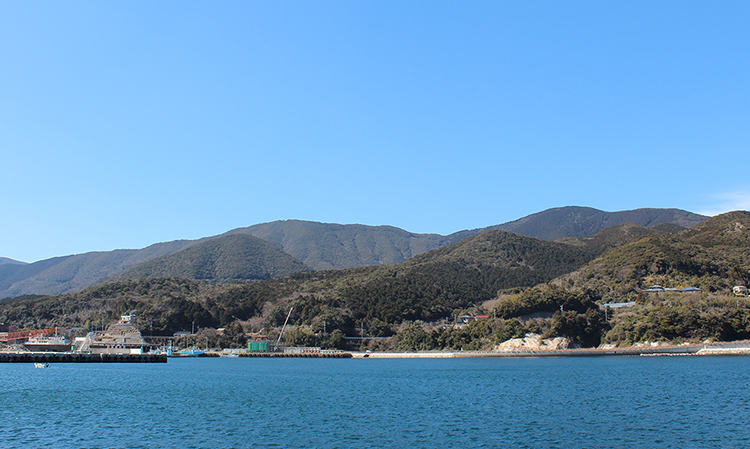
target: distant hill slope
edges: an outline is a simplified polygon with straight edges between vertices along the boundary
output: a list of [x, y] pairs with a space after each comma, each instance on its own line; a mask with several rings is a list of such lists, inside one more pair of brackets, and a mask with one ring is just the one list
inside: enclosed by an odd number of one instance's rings
[[727, 292], [735, 285], [748, 285], [750, 281], [750, 211], [736, 211], [710, 218], [692, 228], [673, 234], [652, 234], [610, 250], [575, 272], [563, 276], [554, 282], [567, 287], [592, 290], [604, 295], [614, 295], [618, 296], [635, 295], [640, 290], [656, 284], [671, 288], [698, 287], [709, 292]]
[[206, 286], [192, 280], [149, 277], [164, 272], [183, 272], [193, 278], [206, 277], [206, 272], [213, 273], [222, 258], [233, 261], [236, 248], [260, 246], [282, 254], [275, 246], [248, 235], [234, 234], [201, 243], [174, 254], [149, 261], [121, 275], [137, 273], [150, 279], [118, 280], [79, 292], [57, 296], [0, 303], [0, 317], [24, 325], [36, 318], [29, 313], [34, 310], [45, 316], [57, 316], [64, 310], [67, 318], [82, 324], [95, 316], [117, 317], [118, 310], [136, 306], [140, 319], [158, 324], [159, 329], [167, 329], [171, 323], [200, 322], [204, 325], [221, 326], [236, 319], [245, 320], [260, 316], [271, 325], [282, 324], [290, 305], [294, 306], [291, 322], [302, 324], [325, 318], [329, 332], [338, 326], [341, 330], [352, 331], [354, 320], [378, 320], [389, 323], [418, 319], [429, 320], [450, 316], [456, 308], [467, 307], [495, 296], [500, 289], [535, 285], [577, 268], [592, 258], [582, 247], [531, 238], [503, 231], [491, 230], [449, 247], [428, 252], [396, 265], [301, 273], [287, 277], [243, 284]]
[[570, 206], [550, 209], [521, 218], [517, 220], [490, 227], [469, 231], [463, 231], [449, 236], [452, 242], [489, 229], [498, 229], [546, 240], [555, 240], [567, 237], [591, 237], [606, 228], [625, 223], [630, 223], [646, 227], [667, 223], [689, 228], [705, 220], [708, 217], [677, 209], [657, 209], [647, 208], [616, 212], [609, 212], [587, 207]]
[[563, 207], [548, 210], [507, 223], [473, 230], [462, 231], [446, 236], [435, 234], [415, 234], [389, 226], [344, 225], [294, 220], [271, 222], [233, 230], [227, 234], [247, 233], [272, 243], [316, 270], [351, 268], [365, 266], [397, 264], [417, 255], [453, 244], [473, 235], [489, 230], [502, 230], [545, 240], [555, 240], [567, 237], [591, 237], [606, 228], [627, 223], [648, 227], [657, 225], [672, 226], [671, 230], [691, 227], [707, 217], [676, 209], [642, 209], [618, 212], [607, 212], [585, 207]]
[[[398, 331], [401, 339], [416, 337], [413, 320], [432, 321], [471, 311], [492, 297], [499, 305], [493, 310], [502, 321], [482, 320], [460, 329], [445, 327], [447, 334], [423, 329], [435, 343], [419, 349], [468, 348], [479, 339], [491, 338], [486, 348], [515, 335], [533, 331], [565, 336], [589, 347], [606, 342], [653, 341], [686, 337], [699, 342], [707, 338], [746, 339], [750, 334], [749, 313], [739, 298], [708, 294], [714, 292], [730, 294], [732, 285], [750, 283], [750, 212], [738, 211], [711, 218], [697, 226], [674, 233], [664, 233], [628, 223], [610, 227], [589, 238], [566, 239], [567, 243], [547, 241], [498, 230], [485, 231], [454, 245], [418, 255], [401, 264], [302, 273], [250, 283], [208, 284], [187, 279], [153, 278], [113, 282], [78, 292], [46, 297], [24, 297], [0, 301], [0, 321], [19, 327], [80, 326], [90, 331], [94, 323], [116, 318], [125, 310], [137, 310], [139, 319], [161, 336], [191, 326], [236, 328], [238, 322], [255, 329], [283, 325], [289, 310], [299, 338], [320, 335], [345, 341], [341, 335], [386, 336]], [[190, 254], [220, 254], [222, 245], [231, 251], [248, 243], [253, 236], [229, 235], [179, 256], [187, 260]], [[638, 290], [653, 284], [676, 288], [694, 285], [704, 290], [701, 294], [659, 293], [638, 294]], [[614, 317], [599, 309], [597, 302], [640, 300], [638, 305]], [[529, 320], [513, 318], [532, 313], [555, 311], [553, 317]], [[592, 260], [594, 253], [605, 252]], [[518, 295], [512, 294], [531, 285]]]
[[[450, 316], [454, 310], [468, 307], [493, 297], [502, 289], [535, 285], [577, 268], [593, 258], [582, 248], [560, 243], [545, 241], [502, 231], [490, 230], [451, 246], [418, 255], [401, 264], [302, 274], [288, 278], [249, 285], [248, 290], [242, 297], [271, 304], [269, 320], [273, 325], [284, 319], [283, 313], [293, 306], [292, 320], [297, 323], [313, 322], [319, 311], [334, 307], [349, 318], [343, 321], [361, 320], [378, 320], [388, 323], [397, 323], [407, 320], [433, 320]], [[231, 306], [232, 316], [239, 316], [237, 312], [244, 309], [243, 298]]]
[[665, 226], [662, 224], [650, 227], [646, 227], [630, 223], [623, 223], [603, 229], [592, 237], [568, 237], [556, 240], [555, 241], [576, 246], [584, 247], [593, 254], [599, 255], [611, 248], [622, 245], [631, 241], [636, 240], [646, 235], [654, 233], [660, 233], [664, 234], [678, 232], [685, 229], [677, 225], [669, 224]]
[[[643, 209], [619, 212], [607, 212], [581, 207], [564, 207], [545, 211], [512, 222], [480, 229], [462, 231], [446, 236], [434, 234], [415, 234], [390, 226], [345, 225], [292, 220], [260, 224], [230, 231], [222, 235], [248, 234], [269, 242], [315, 270], [332, 270], [358, 267], [397, 264], [434, 249], [442, 248], [487, 230], [504, 230], [546, 240], [556, 240], [560, 238], [588, 238], [603, 229], [628, 222], [656, 230], [655, 226], [666, 227], [673, 230], [677, 227], [690, 227], [706, 217], [674, 209]], [[23, 265], [5, 263], [0, 265], [0, 298], [31, 294], [57, 294], [80, 290], [114, 276], [129, 268], [154, 258], [167, 255], [220, 236], [195, 240], [183, 240], [156, 244], [140, 250], [118, 250], [106, 252], [96, 252], [60, 257]]]
[[84, 289], [103, 279], [111, 276], [146, 260], [175, 252], [197, 243], [201, 241], [180, 240], [171, 242], [155, 244], [141, 250], [117, 250], [105, 252], [96, 252], [52, 258], [25, 265], [0, 265], [0, 298], [17, 296], [25, 294], [41, 294], [54, 295]]
[[172, 254], [152, 259], [130, 268], [115, 277], [119, 279], [137, 279], [153, 277], [176, 277], [215, 283], [264, 280], [312, 270], [297, 259], [284, 252], [274, 245], [256, 237], [244, 234], [230, 234], [199, 243]]
[[690, 229], [683, 232], [685, 238], [688, 242], [699, 245], [710, 247], [724, 246], [738, 248], [746, 248], [750, 247], [750, 212], [746, 211], [734, 211], [713, 217]]
[[[114, 317], [122, 310], [136, 307], [142, 319], [153, 323], [160, 332], [170, 333], [176, 326], [193, 321], [204, 326], [224, 326], [235, 320], [249, 320], [273, 326], [282, 324], [290, 307], [294, 307], [290, 322], [342, 330], [346, 336], [354, 333], [355, 322], [366, 322], [370, 332], [386, 332], [391, 325], [407, 320], [433, 320], [448, 317], [456, 311], [472, 307], [494, 297], [501, 291], [545, 283], [557, 277], [556, 282], [568, 281], [564, 274], [574, 272], [577, 280], [595, 282], [600, 274], [582, 275], [592, 264], [585, 265], [607, 249], [613, 247], [595, 261], [609, 261], [613, 273], [601, 272], [604, 279], [616, 278], [627, 261], [619, 258], [618, 253], [647, 257], [646, 262], [633, 262], [649, 271], [653, 263], [648, 253], [661, 242], [689, 238], [709, 239], [709, 229], [732, 230], [745, 226], [744, 216], [739, 220], [714, 220], [683, 234], [660, 234], [641, 226], [626, 224], [611, 227], [590, 238], [570, 239], [569, 243], [553, 242], [492, 229], [450, 246], [424, 253], [399, 264], [302, 273], [252, 283], [208, 285], [185, 279], [149, 277], [162, 273], [187, 275], [193, 278], [231, 279], [252, 276], [234, 274], [206, 275], [205, 267], [211, 267], [210, 273], [228, 273], [215, 268], [235, 264], [218, 263], [222, 258], [232, 262], [248, 257], [234, 258], [238, 248], [256, 248], [258, 240], [250, 235], [232, 234], [195, 245], [180, 252], [145, 263], [131, 271], [150, 278], [112, 282], [80, 292], [45, 298], [21, 299], [0, 304], [0, 317], [25, 325], [36, 321], [38, 326], [47, 326], [47, 321], [38, 322], [38, 316], [56, 317], [64, 313], [70, 324], [101, 320], [101, 316]], [[281, 253], [278, 247], [262, 242], [271, 253]], [[708, 261], [699, 261], [708, 267]]]
[[4, 257], [0, 257], [0, 265], [12, 264], [13, 265], [24, 265], [27, 263], [18, 261], [8, 258]]
[[450, 244], [446, 237], [435, 234], [415, 234], [390, 226], [343, 225], [295, 220], [288, 220], [255, 225], [250, 227], [232, 230], [228, 234], [249, 234], [262, 239], [275, 245], [315, 270], [341, 269], [377, 265], [388, 265], [400, 263], [414, 256]]

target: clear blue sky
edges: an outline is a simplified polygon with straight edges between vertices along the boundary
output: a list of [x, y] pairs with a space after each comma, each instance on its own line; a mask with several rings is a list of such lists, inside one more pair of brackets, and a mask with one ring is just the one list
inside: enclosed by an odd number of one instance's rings
[[61, 255], [146, 246], [158, 242], [215, 235], [234, 228], [283, 219], [396, 226], [412, 232], [444, 234], [502, 223], [552, 207], [578, 205], [613, 211], [647, 207], [672, 207], [707, 214], [750, 208], [750, 2], [632, 1], [553, 2], [535, 1], [428, 1], [47, 2], [13, 1], [0, 3], [0, 124], [2, 210], [0, 256], [30, 262]]

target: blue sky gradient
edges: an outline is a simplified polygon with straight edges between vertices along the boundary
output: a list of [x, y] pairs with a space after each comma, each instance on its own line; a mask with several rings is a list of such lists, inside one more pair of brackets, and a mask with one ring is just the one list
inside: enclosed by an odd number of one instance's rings
[[0, 2], [0, 128], [2, 207], [0, 256], [31, 262], [59, 255], [145, 246], [162, 241], [199, 238], [258, 223], [286, 219], [396, 226], [412, 232], [442, 234], [501, 223], [552, 207], [578, 205], [613, 211], [647, 207], [673, 207], [710, 215], [750, 207], [750, 150], [750, 2], [640, 2], [343, 2], [29, 2]]

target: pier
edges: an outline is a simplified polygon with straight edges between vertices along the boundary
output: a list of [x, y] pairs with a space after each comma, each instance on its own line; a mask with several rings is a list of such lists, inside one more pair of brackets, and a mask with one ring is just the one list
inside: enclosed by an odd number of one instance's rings
[[167, 363], [167, 356], [160, 354], [112, 354], [98, 353], [94, 354], [65, 352], [19, 352], [15, 353], [0, 353], [0, 363]]
[[347, 352], [322, 352], [300, 352], [296, 353], [290, 352], [248, 352], [239, 354], [239, 357], [255, 357], [278, 358], [353, 358], [352, 354]]

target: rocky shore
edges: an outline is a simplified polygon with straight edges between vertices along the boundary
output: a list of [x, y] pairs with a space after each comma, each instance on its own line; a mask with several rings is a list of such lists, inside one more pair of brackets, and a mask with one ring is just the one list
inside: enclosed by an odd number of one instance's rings
[[658, 343], [649, 343], [625, 347], [573, 348], [569, 348], [569, 343], [558, 338], [547, 341], [535, 335], [528, 335], [523, 338], [510, 340], [499, 345], [492, 351], [436, 351], [414, 352], [352, 352], [352, 358], [395, 359], [436, 358], [506, 357], [579, 357], [602, 356], [685, 356], [750, 355], [750, 341], [723, 343], [687, 344], [677, 345]]

